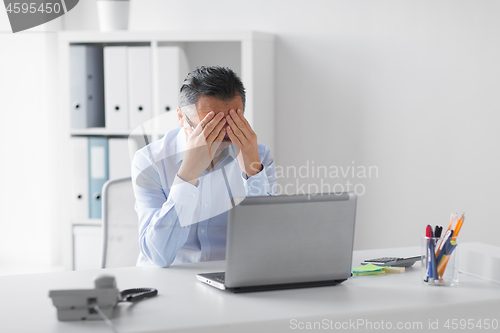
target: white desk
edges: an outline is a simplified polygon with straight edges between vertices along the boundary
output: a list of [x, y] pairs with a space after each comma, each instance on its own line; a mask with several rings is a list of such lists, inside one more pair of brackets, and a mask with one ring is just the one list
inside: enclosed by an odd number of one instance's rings
[[[127, 268], [10, 276], [0, 277], [0, 333], [31, 332], [44, 333], [69, 332], [73, 333], [86, 332], [112, 332], [103, 321], [71, 322], [57, 322], [56, 310], [48, 296], [49, 289], [92, 288], [95, 276], [105, 273], [115, 275], [119, 289], [139, 287], [152, 287], [160, 290], [157, 297], [136, 304], [122, 303], [118, 306], [113, 322], [119, 332], [281, 332], [302, 331], [297, 327], [312, 322], [333, 321], [333, 329], [324, 329], [336, 332], [335, 323], [346, 324], [360, 320], [369, 321], [374, 325], [396, 325], [400, 322], [407, 325], [420, 322], [423, 326], [417, 332], [442, 331], [446, 319], [479, 319], [500, 320], [500, 285], [483, 281], [466, 275], [460, 275], [460, 285], [453, 287], [436, 287], [424, 286], [420, 280], [420, 267], [418, 263], [404, 274], [354, 277], [337, 286], [242, 294], [234, 294], [216, 289], [197, 281], [195, 273], [224, 270], [224, 262], [207, 262], [174, 266], [167, 269], [133, 267]], [[415, 247], [386, 250], [355, 251], [353, 263], [357, 266], [364, 259], [385, 256], [407, 256], [419, 254], [419, 249]], [[429, 321], [434, 322], [439, 319], [439, 330], [429, 330]], [[346, 331], [364, 332], [367, 324], [361, 324], [358, 328]], [[481, 332], [496, 332], [482, 328]], [[457, 330], [471, 332], [475, 330]]]

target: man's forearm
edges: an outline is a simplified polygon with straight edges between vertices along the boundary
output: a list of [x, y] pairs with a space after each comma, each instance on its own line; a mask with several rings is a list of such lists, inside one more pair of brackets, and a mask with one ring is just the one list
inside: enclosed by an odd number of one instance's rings
[[190, 184], [186, 183], [179, 179], [176, 179], [170, 191], [166, 201], [163, 193], [157, 193], [157, 190], [148, 190], [140, 189], [136, 190], [137, 206], [140, 223], [140, 244], [142, 253], [152, 262], [158, 266], [167, 267], [171, 264], [180, 248], [184, 245], [189, 235], [189, 226], [193, 220], [193, 216], [198, 200], [198, 189]]

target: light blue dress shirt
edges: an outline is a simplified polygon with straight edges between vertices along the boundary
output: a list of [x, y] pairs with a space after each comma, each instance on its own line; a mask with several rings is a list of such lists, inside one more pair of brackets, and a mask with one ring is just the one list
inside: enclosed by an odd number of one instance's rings
[[221, 153], [222, 157], [212, 170], [202, 172], [195, 186], [180, 179], [177, 174], [182, 162], [187, 140], [185, 131], [179, 128], [169, 132], [161, 139], [137, 151], [132, 162], [132, 181], [136, 202], [135, 207], [139, 220], [139, 231], [140, 251], [137, 266], [155, 265], [165, 267], [178, 263], [217, 260], [224, 260], [226, 247], [227, 212], [232, 206], [232, 201], [237, 204], [247, 196], [275, 195], [277, 179], [274, 161], [268, 147], [259, 143], [258, 150], [263, 169], [257, 174], [249, 178], [239, 167], [234, 146], [230, 146]]

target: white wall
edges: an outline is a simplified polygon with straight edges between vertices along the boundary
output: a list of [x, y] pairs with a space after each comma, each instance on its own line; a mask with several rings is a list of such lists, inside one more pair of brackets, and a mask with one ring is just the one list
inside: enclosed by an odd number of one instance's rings
[[[447, 224], [450, 212], [466, 211], [467, 219], [461, 235], [462, 241], [480, 240], [497, 245], [500, 228], [495, 215], [500, 196], [498, 144], [500, 140], [498, 91], [500, 87], [500, 22], [498, 18], [500, 1], [453, 1], [265, 0], [240, 1], [230, 0], [141, 0], [131, 2], [131, 26], [132, 30], [229, 29], [255, 30], [276, 33], [276, 75], [277, 137], [275, 157], [278, 165], [299, 167], [308, 164], [344, 167], [355, 165], [378, 167], [379, 178], [350, 180], [366, 186], [366, 193], [359, 198], [356, 240], [356, 249], [417, 245], [426, 224]], [[57, 177], [57, 166], [52, 166], [50, 127], [54, 116], [49, 94], [56, 99], [56, 92], [44, 83], [52, 81], [50, 65], [54, 44], [44, 44], [47, 37], [9, 36], [0, 33], [0, 101], [2, 156], [1, 170], [4, 180], [1, 190], [0, 224], [9, 229], [9, 234], [0, 233], [0, 253], [13, 256], [5, 251], [20, 244], [22, 257], [46, 258], [51, 242], [46, 231], [58, 207], [43, 190], [50, 187], [50, 177]], [[66, 29], [97, 29], [95, 0], [86, 0], [62, 18]], [[300, 184], [319, 184], [320, 178], [300, 179]], [[5, 16], [0, 10], [0, 29], [6, 31]], [[280, 179], [281, 185], [294, 184], [295, 180], [290, 177]], [[345, 179], [324, 179], [330, 184], [345, 183]]]
[[47, 24], [16, 34], [11, 33], [10, 24], [5, 10], [0, 9], [0, 150], [1, 154], [0, 173], [2, 181], [0, 187], [0, 273], [19, 273], [41, 271], [59, 263], [58, 247], [60, 236], [57, 221], [57, 203], [53, 199], [55, 195], [54, 179], [57, 179], [57, 165], [53, 163], [55, 154], [53, 119], [56, 108], [56, 33], [61, 25], [61, 20], [57, 19]]
[[[131, 30], [222, 29], [249, 29], [275, 33], [277, 37], [276, 63], [277, 147], [275, 157], [278, 165], [299, 167], [313, 161], [315, 165], [336, 166], [362, 165], [378, 167], [379, 178], [354, 180], [366, 185], [366, 194], [359, 198], [355, 248], [391, 247], [417, 244], [426, 224], [448, 224], [450, 212], [466, 211], [467, 219], [461, 234], [462, 241], [479, 240], [499, 245], [500, 225], [495, 214], [500, 197], [499, 111], [500, 71], [500, 19], [500, 1], [410, 1], [254, 0], [250, 1], [214, 0], [171, 1], [167, 0], [141, 0], [132, 2]], [[318, 183], [319, 179], [302, 179], [301, 183]], [[281, 179], [281, 184], [294, 183], [293, 179]], [[344, 180], [324, 179], [332, 184]]]

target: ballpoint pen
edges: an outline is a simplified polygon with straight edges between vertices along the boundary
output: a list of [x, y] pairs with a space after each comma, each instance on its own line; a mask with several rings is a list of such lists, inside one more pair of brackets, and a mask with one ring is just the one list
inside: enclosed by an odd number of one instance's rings
[[436, 280], [438, 279], [437, 266], [436, 259], [434, 242], [432, 240], [433, 238], [432, 229], [431, 227], [431, 242], [429, 243], [430, 247], [431, 258], [432, 276], [434, 280]]
[[442, 250], [445, 244], [450, 237], [451, 239], [452, 233], [453, 235], [453, 230], [451, 229], [450, 231], [449, 229], [441, 240], [440, 244], [436, 251], [436, 256], [438, 256]]
[[453, 223], [453, 217], [454, 219], [453, 213], [450, 220], [450, 223], [445, 234], [443, 238], [441, 238], [440, 242], [436, 250], [436, 255], [439, 255], [440, 252], [443, 247], [447, 237], [449, 236], [449, 233]]
[[431, 251], [431, 245], [430, 245], [432, 242], [432, 230], [429, 224], [426, 228], [427, 249], [427, 279], [430, 279], [432, 276], [432, 256], [434, 255]]
[[[457, 215], [458, 214], [452, 214], [450, 219], [450, 223], [447, 229], [446, 235], [451, 228], [452, 230], [453, 224], [453, 223]], [[442, 239], [438, 250], [442, 248], [444, 244], [445, 239]], [[461, 220], [457, 221], [460, 222], [460, 221]]]
[[[435, 250], [437, 246], [437, 244], [441, 235], [442, 229], [443, 228], [437, 225], [436, 224], [433, 236], [433, 239]], [[436, 254], [437, 256], [437, 253]]]
[[[436, 254], [437, 263], [439, 264], [443, 256], [444, 255], [445, 255], [452, 240], [451, 236], [449, 236], [445, 241], [443, 247], [440, 251], [440, 252]], [[451, 235], [453, 232], [453, 230], [450, 230], [449, 234]]]
[[438, 263], [438, 276], [441, 278], [443, 276], [447, 266], [449, 260], [452, 253], [457, 245], [457, 243], [450, 238], [450, 241], [443, 251], [443, 255], [441, 259]]
[[187, 116], [181, 108], [181, 110], [186, 120], [190, 127], [194, 130], [195, 128], [191, 121], [190, 120], [188, 116], [187, 118]]

